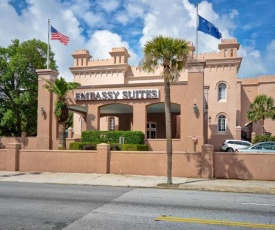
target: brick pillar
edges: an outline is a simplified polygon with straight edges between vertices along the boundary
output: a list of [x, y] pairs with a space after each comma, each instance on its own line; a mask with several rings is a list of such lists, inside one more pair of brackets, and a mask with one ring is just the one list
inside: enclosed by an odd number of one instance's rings
[[235, 139], [240, 140], [241, 140], [241, 128], [242, 127], [238, 126], [236, 128], [236, 135]]
[[68, 129], [68, 138], [73, 138], [73, 131], [72, 133], [73, 130], [70, 126]]
[[26, 145], [26, 136], [27, 136], [26, 132], [22, 132], [21, 135], [22, 145], [22, 149], [25, 149]]
[[21, 144], [19, 143], [8, 143], [7, 146], [7, 163], [6, 167], [7, 171], [19, 171], [19, 152], [21, 148]]
[[97, 147], [97, 156], [96, 169], [97, 173], [106, 174], [110, 173], [110, 145], [108, 144], [102, 143], [104, 144], [98, 144]]
[[252, 132], [251, 135], [251, 143], [253, 143], [253, 141], [255, 138], [256, 137], [256, 133], [254, 132]]
[[38, 75], [38, 98], [37, 131], [37, 149], [53, 149], [54, 144], [57, 140], [57, 122], [54, 116], [54, 99], [53, 94], [48, 91], [44, 86], [46, 83], [44, 79], [48, 80], [53, 83], [57, 77], [59, 73], [53, 70], [49, 69], [40, 69], [36, 71]]
[[197, 145], [196, 151], [201, 151], [201, 146], [205, 143], [205, 139], [208, 138], [204, 136], [205, 134], [205, 114], [204, 116], [205, 108], [204, 85], [204, 70], [206, 65], [204, 60], [200, 60], [198, 61], [186, 62], [186, 66], [188, 69], [188, 87], [187, 91], [185, 95], [185, 102], [184, 106], [181, 106], [181, 138], [184, 142], [185, 149], [190, 152], [194, 151], [194, 143], [192, 142], [192, 138], [195, 137], [197, 138], [196, 147]]
[[201, 162], [201, 177], [204, 178], [213, 178], [214, 176], [214, 163], [213, 165], [214, 159], [213, 160], [214, 150], [214, 146], [209, 144], [205, 144], [207, 145], [202, 145]]

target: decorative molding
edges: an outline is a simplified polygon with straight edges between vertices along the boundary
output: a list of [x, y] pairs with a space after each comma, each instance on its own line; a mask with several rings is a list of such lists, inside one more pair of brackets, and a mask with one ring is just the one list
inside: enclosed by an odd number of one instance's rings
[[205, 66], [205, 62], [203, 61], [204, 62], [200, 61], [191, 61], [193, 62], [188, 62], [187, 64], [187, 68], [189, 73], [203, 73], [204, 71]]

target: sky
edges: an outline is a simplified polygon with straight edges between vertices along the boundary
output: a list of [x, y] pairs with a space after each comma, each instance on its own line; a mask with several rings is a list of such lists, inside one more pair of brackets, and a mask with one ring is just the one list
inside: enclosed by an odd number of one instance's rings
[[[142, 58], [144, 45], [155, 36], [161, 35], [184, 39], [196, 45], [196, 2], [198, 2], [198, 9], [199, 15], [205, 18], [218, 28], [224, 39], [236, 38], [241, 45], [237, 55], [244, 57], [237, 77], [244, 78], [251, 78], [263, 75], [275, 75], [275, 9], [275, 0], [145, 0], [0, 0], [0, 46], [8, 47], [13, 39], [18, 39], [22, 42], [27, 40], [38, 39], [48, 44], [48, 18], [53, 27], [63, 34], [69, 36], [70, 40], [68, 47], [56, 40], [50, 40], [51, 49], [53, 50], [60, 75], [70, 82], [74, 80], [69, 68], [73, 66], [72, 54], [75, 50], [87, 49], [94, 59], [103, 59], [110, 58], [109, 52], [115, 47], [126, 47], [131, 55], [129, 65], [137, 66]], [[222, 41], [202, 32], [198, 32], [198, 53], [218, 52], [218, 44]]]

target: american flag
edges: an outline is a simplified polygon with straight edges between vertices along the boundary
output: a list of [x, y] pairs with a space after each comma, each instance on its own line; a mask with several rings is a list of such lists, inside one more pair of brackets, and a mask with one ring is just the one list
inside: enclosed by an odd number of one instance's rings
[[51, 40], [58, 40], [65, 45], [68, 45], [70, 39], [69, 38], [69, 37], [64, 35], [58, 31], [53, 27], [51, 25]]

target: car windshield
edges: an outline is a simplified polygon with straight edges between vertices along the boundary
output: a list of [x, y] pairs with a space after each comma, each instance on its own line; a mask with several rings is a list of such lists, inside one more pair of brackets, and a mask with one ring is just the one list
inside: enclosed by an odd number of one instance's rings
[[257, 143], [243, 149], [266, 149], [273, 150], [275, 146], [275, 143], [271, 143], [268, 142], [264, 143]]

